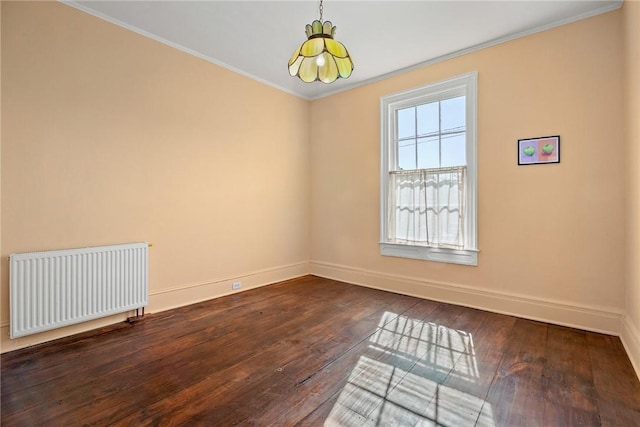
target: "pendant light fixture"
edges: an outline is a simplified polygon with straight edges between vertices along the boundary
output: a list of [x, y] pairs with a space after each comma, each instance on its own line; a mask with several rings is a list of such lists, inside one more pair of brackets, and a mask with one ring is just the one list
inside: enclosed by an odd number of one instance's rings
[[354, 68], [353, 63], [345, 46], [334, 39], [336, 28], [330, 21], [323, 21], [323, 1], [320, 0], [319, 10], [321, 18], [305, 26], [307, 39], [296, 49], [288, 63], [289, 72], [291, 76], [296, 76], [305, 82], [320, 81], [324, 83], [334, 82], [338, 78], [349, 78]]

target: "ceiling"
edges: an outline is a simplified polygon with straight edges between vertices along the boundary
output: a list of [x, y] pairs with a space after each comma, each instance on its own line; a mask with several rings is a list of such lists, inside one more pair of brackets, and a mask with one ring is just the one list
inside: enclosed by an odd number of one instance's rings
[[303, 0], [293, 1], [62, 1], [66, 4], [287, 92], [308, 99], [316, 99], [376, 80], [407, 69], [439, 61], [446, 58], [619, 8], [623, 0], [595, 1], [529, 1], [525, 0], [513, 1], [357, 1], [325, 0], [323, 18], [337, 26], [336, 39], [347, 47], [355, 65], [352, 77], [329, 84], [318, 82], [304, 83], [288, 75], [287, 63], [295, 48], [305, 40], [304, 26], [319, 18], [319, 2]]

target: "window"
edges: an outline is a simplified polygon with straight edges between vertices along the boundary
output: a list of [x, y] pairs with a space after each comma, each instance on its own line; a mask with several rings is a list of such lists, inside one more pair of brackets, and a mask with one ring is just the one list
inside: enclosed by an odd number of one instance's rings
[[477, 206], [476, 113], [477, 71], [457, 77], [381, 98], [381, 254], [385, 255], [470, 265], [477, 265]]

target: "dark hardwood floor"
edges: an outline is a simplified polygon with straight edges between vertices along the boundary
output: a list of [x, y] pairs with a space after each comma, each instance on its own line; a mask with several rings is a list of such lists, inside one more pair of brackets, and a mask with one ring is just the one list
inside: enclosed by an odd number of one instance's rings
[[1, 355], [1, 421], [3, 426], [149, 425], [370, 426], [640, 426], [640, 384], [618, 338], [360, 287], [310, 276], [146, 317], [142, 322], [120, 325]]

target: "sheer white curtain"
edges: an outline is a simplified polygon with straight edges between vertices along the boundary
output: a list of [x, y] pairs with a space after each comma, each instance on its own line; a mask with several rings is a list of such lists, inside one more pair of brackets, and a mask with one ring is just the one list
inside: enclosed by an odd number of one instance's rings
[[464, 248], [464, 187], [466, 167], [458, 167], [431, 169], [424, 169], [405, 171], [391, 171], [389, 177], [389, 212], [388, 237], [390, 242], [417, 244], [421, 245], [457, 248]]

